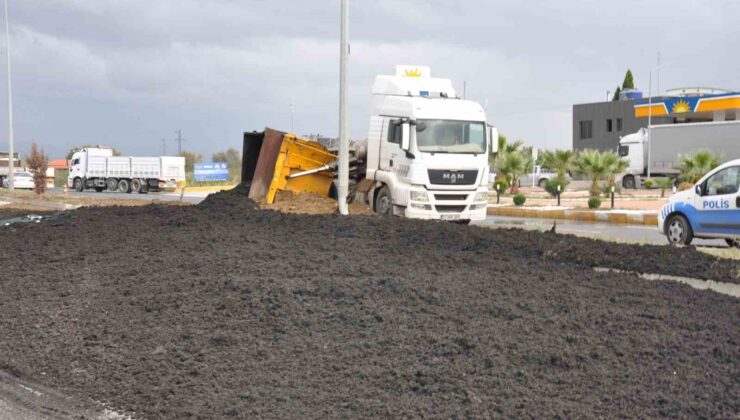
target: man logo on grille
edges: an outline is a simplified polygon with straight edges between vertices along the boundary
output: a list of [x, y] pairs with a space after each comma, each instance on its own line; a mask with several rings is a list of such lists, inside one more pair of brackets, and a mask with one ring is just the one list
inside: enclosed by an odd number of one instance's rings
[[461, 173], [460, 173], [447, 172], [443, 174], [442, 178], [452, 184], [456, 183], [459, 180], [464, 180], [465, 175]]

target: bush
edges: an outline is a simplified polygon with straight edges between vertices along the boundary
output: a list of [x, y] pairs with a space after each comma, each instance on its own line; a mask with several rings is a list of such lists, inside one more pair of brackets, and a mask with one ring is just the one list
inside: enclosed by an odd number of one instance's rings
[[566, 180], [560, 180], [556, 178], [554, 179], [548, 180], [545, 186], [545, 190], [553, 197], [557, 197], [558, 192], [557, 187], [560, 186], [560, 193], [562, 194], [565, 190], [569, 182]]
[[498, 190], [501, 194], [505, 193], [508, 188], [508, 184], [506, 180], [504, 179], [496, 179], [496, 180], [493, 185], [493, 190], [496, 191], [498, 185]]
[[679, 191], [683, 191], [691, 189], [693, 186], [693, 184], [688, 182], [683, 182], [678, 185], [678, 189]]
[[590, 197], [588, 201], [588, 207], [591, 209], [596, 209], [600, 207], [601, 205], [601, 199], [598, 197]]
[[644, 187], [647, 189], [652, 189], [655, 185], [655, 181], [654, 181], [651, 179], [646, 179], [644, 182]]
[[520, 206], [524, 204], [526, 200], [526, 197], [522, 194], [515, 194], [513, 198], [514, 203], [516, 206]]

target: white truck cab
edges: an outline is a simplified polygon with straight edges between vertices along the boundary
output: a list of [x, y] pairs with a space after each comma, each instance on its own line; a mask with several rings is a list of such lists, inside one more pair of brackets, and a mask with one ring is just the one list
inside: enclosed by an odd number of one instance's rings
[[396, 76], [377, 76], [373, 89], [371, 118], [368, 139], [366, 179], [374, 181], [368, 195], [368, 201], [378, 213], [399, 215], [411, 218], [469, 221], [485, 219], [486, 215], [489, 171], [488, 156], [491, 144], [497, 144], [497, 130], [487, 125], [485, 111], [477, 102], [459, 99], [449, 79], [431, 78], [429, 68], [414, 66], [398, 66]]
[[716, 238], [725, 239], [730, 246], [737, 246], [740, 240], [740, 159], [727, 162], [711, 171], [706, 175], [690, 189], [674, 194], [662, 208], [658, 216], [658, 230], [667, 236], [669, 243], [674, 244], [690, 244], [693, 238]]

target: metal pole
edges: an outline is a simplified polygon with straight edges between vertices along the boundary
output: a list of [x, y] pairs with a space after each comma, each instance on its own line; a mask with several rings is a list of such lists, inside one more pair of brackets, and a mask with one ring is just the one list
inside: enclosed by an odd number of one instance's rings
[[341, 0], [340, 51], [340, 121], [339, 134], [340, 140], [339, 145], [338, 168], [338, 210], [341, 215], [347, 215], [348, 211], [347, 200], [349, 179], [348, 181], [349, 169], [349, 122], [347, 104], [348, 93], [347, 90], [347, 68], [349, 52], [349, 0]]
[[166, 156], [166, 139], [161, 139], [162, 145], [162, 155], [165, 156]]
[[295, 109], [295, 105], [292, 103], [290, 104], [291, 108], [291, 133], [294, 134], [295, 134], [294, 123]]
[[649, 72], [649, 103], [648, 114], [647, 147], [647, 178], [650, 179], [651, 175], [651, 135], [652, 113], [652, 69]]
[[8, 169], [9, 167], [8, 183], [9, 191], [12, 195], [14, 192], [14, 171], [15, 167], [14, 150], [13, 116], [11, 76], [10, 45], [8, 11], [8, 2], [5, 0], [4, 4], [5, 14], [6, 38], [7, 65], [8, 77], [8, 113], [9, 135], [9, 152]]

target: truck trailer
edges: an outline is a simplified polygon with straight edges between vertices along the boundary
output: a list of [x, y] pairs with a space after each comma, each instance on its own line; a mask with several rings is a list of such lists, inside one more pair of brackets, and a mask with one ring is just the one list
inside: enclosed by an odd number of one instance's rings
[[93, 189], [98, 192], [106, 190], [130, 193], [146, 193], [185, 185], [185, 158], [173, 156], [147, 157], [135, 157], [113, 156], [113, 150], [108, 148], [85, 148], [74, 153], [70, 162], [69, 171], [68, 186], [77, 191], [82, 191], [86, 189]]
[[[722, 121], [718, 122], [671, 124], [652, 125], [650, 131], [650, 176], [676, 178], [679, 173], [680, 155], [687, 155], [704, 148], [720, 156], [723, 162], [740, 157], [740, 121]], [[619, 152], [620, 156], [629, 160], [630, 164], [626, 172], [622, 177], [622, 184], [624, 188], [635, 188], [642, 185], [648, 174], [648, 132], [647, 128], [642, 128], [637, 132], [620, 138]]]

